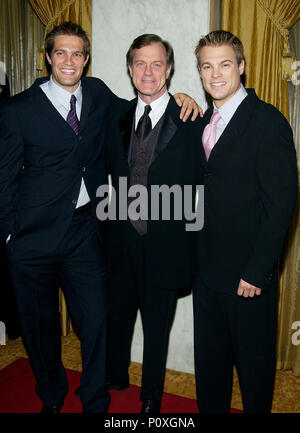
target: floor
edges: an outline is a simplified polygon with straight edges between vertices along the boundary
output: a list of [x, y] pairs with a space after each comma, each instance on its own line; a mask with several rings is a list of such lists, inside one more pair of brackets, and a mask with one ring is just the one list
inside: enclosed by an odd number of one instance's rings
[[[294, 376], [290, 370], [285, 371], [279, 370], [276, 375], [275, 388], [273, 403], [272, 412], [277, 413], [300, 413], [300, 377]], [[182, 373], [171, 370], [166, 371], [165, 391], [185, 397], [190, 398], [195, 398], [195, 383], [194, 374]], [[65, 367], [77, 371], [81, 371], [80, 345], [75, 333], [71, 333], [66, 337], [62, 337], [62, 356]], [[26, 353], [21, 338], [13, 341], [7, 341], [5, 346], [0, 346], [0, 370], [21, 357], [26, 357]], [[242, 409], [242, 404], [238, 381], [237, 377], [235, 372], [231, 407], [238, 409]], [[140, 385], [141, 371], [141, 364], [136, 363], [132, 363], [130, 370], [130, 382], [136, 385]]]

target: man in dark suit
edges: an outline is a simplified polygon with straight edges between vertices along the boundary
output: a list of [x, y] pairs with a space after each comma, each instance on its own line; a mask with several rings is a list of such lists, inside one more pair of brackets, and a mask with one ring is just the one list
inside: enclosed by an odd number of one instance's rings
[[[109, 306], [107, 380], [109, 389], [124, 390], [130, 385], [128, 372], [132, 336], [137, 313], [140, 308], [144, 337], [142, 385], [140, 398], [143, 402], [142, 413], [159, 413], [163, 390], [168, 341], [179, 289], [190, 288], [194, 274], [194, 232], [186, 231], [187, 220], [184, 215], [177, 221], [174, 212], [175, 197], [171, 199], [169, 220], [164, 220], [161, 208], [155, 220], [151, 219], [153, 204], [150, 191], [153, 186], [178, 187], [182, 193], [184, 185], [196, 186], [202, 184], [200, 164], [201, 121], [184, 123], [179, 120], [179, 109], [174, 100], [167, 92], [167, 83], [173, 67], [173, 49], [157, 35], [145, 34], [134, 40], [127, 54], [127, 62], [133, 84], [139, 96], [132, 101], [130, 109], [121, 112], [113, 118], [109, 132], [106, 162], [111, 177], [117, 203], [123, 200], [129, 215], [128, 219], [118, 214], [115, 221], [109, 221], [108, 232]], [[124, 181], [126, 195], [129, 189], [142, 187], [150, 194], [135, 207], [133, 198], [124, 197]], [[161, 196], [160, 206], [166, 205], [166, 196]], [[133, 216], [132, 206], [137, 209], [137, 215]], [[142, 215], [148, 205], [148, 215]]]
[[109, 112], [116, 99], [121, 106], [120, 101], [100, 79], [81, 77], [89, 59], [90, 43], [81, 26], [68, 22], [56, 27], [47, 35], [45, 43], [47, 61], [51, 69], [51, 77], [37, 80], [31, 88], [14, 97], [0, 110], [0, 233], [3, 240], [7, 242], [7, 249], [26, 347], [37, 382], [36, 390], [43, 403], [42, 413], [60, 413], [67, 390], [67, 382], [61, 358], [61, 337], [58, 307], [59, 286], [63, 289], [72, 320], [79, 332], [82, 354], [82, 372], [80, 392], [84, 412], [106, 412], [109, 400], [105, 385], [106, 329], [106, 272], [100, 223], [100, 234], [96, 214], [96, 189], [107, 181], [103, 158], [103, 144]]
[[112, 99], [112, 94], [102, 81], [94, 78], [81, 78], [89, 57], [90, 43], [85, 33], [77, 24], [65, 23], [53, 29], [47, 36], [45, 43], [47, 60], [51, 66], [51, 77], [37, 80], [31, 88], [14, 97], [0, 110], [0, 150], [1, 154], [0, 185], [0, 227], [2, 239], [7, 240], [8, 255], [24, 336], [24, 341], [37, 382], [36, 391], [43, 403], [42, 413], [59, 413], [67, 392], [67, 381], [61, 358], [61, 338], [58, 309], [59, 285], [63, 289], [71, 316], [79, 331], [82, 353], [81, 397], [84, 412], [105, 412], [109, 401], [109, 396], [105, 388], [106, 302], [106, 280], [103, 251], [97, 229], [97, 221], [95, 211], [95, 191], [106, 179], [102, 156], [104, 135], [108, 112]]
[[275, 354], [277, 311], [277, 260], [281, 252], [285, 236], [291, 220], [296, 200], [297, 184], [297, 168], [291, 128], [282, 114], [271, 105], [259, 100], [253, 89], [244, 89], [240, 78], [244, 71], [244, 57], [242, 42], [229, 32], [216, 31], [210, 33], [199, 41], [196, 52], [203, 87], [213, 100], [213, 106], [205, 112], [202, 155], [204, 167], [205, 189], [204, 228], [199, 234], [199, 254], [200, 272], [194, 288], [195, 369], [196, 373], [197, 397], [200, 412], [229, 412], [230, 406], [234, 363], [237, 369], [245, 412], [269, 412], [271, 408], [275, 370]]

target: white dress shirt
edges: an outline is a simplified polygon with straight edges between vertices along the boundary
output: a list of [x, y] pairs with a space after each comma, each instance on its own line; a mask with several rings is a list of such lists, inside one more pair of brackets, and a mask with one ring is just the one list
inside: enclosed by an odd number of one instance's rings
[[219, 111], [221, 118], [217, 124], [216, 137], [216, 143], [220, 137], [240, 104], [246, 98], [248, 94], [242, 83], [240, 88], [226, 103], [219, 108], [218, 109], [213, 102], [214, 107], [214, 111]]
[[[79, 120], [80, 120], [82, 103], [82, 87], [80, 83], [77, 89], [71, 94], [71, 93], [59, 86], [53, 81], [51, 76], [48, 81], [40, 85], [40, 87], [53, 105], [62, 117], [66, 120], [70, 109], [70, 99], [73, 93], [76, 97], [76, 113]], [[83, 178], [81, 179], [81, 185], [77, 202], [76, 208], [84, 205], [90, 201], [90, 198], [87, 191]]]
[[[168, 104], [170, 97], [170, 96], [167, 91], [164, 94], [150, 104], [151, 108], [149, 115], [152, 125], [152, 129], [153, 129], [164, 113]], [[138, 96], [138, 100], [135, 113], [135, 130], [141, 117], [144, 113], [144, 109], [147, 104], [139, 97]]]

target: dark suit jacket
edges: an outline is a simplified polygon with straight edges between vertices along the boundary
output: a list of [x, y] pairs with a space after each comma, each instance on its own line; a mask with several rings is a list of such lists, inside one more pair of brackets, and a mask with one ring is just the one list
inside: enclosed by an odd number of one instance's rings
[[[297, 171], [296, 158], [291, 128], [282, 114], [272, 106], [258, 99], [253, 89], [248, 89], [248, 95], [240, 105], [213, 149], [207, 163], [202, 146], [202, 158], [205, 168], [205, 193], [204, 228], [199, 234], [200, 278], [209, 287], [216, 290], [233, 294], [236, 293], [240, 278], [262, 289], [268, 289], [275, 281], [276, 260], [280, 255], [287, 230], [290, 223], [295, 204], [297, 191]], [[204, 119], [205, 125], [209, 122], [212, 112], [211, 108], [205, 114]]]
[[[200, 152], [202, 129], [202, 118], [194, 122], [189, 121], [184, 124], [179, 118], [180, 109], [171, 96], [164, 118], [148, 171], [148, 192], [152, 185], [166, 185], [170, 187], [174, 185], [202, 185], [203, 181], [200, 157]], [[171, 199], [171, 220], [165, 222], [161, 217], [156, 221], [148, 220], [147, 247], [147, 259], [149, 266], [153, 271], [152, 276], [160, 287], [168, 289], [180, 289], [190, 286], [195, 272], [195, 233], [185, 231], [185, 225], [188, 221], [183, 217], [182, 221], [174, 220], [172, 209], [174, 209]], [[112, 121], [108, 141], [106, 161], [108, 171], [111, 175], [118, 201], [119, 192], [118, 187], [119, 177], [126, 177], [129, 184], [130, 169], [128, 163], [128, 155], [137, 100], [135, 98], [125, 112], [120, 113]], [[108, 263], [109, 271], [113, 273], [118, 272], [119, 266], [124, 260], [126, 256], [125, 240], [129, 233], [127, 225], [130, 221], [117, 221], [109, 221], [108, 228], [108, 250], [109, 258]], [[149, 219], [151, 215], [150, 193], [149, 195]]]
[[93, 78], [82, 78], [82, 86], [83, 98], [79, 132], [77, 136], [38, 86], [48, 78], [38, 79], [28, 90], [15, 96], [1, 108], [0, 115], [0, 235], [4, 239], [12, 233], [11, 243], [15, 238], [20, 243], [41, 251], [49, 251], [54, 250], [64, 235], [72, 218], [79, 192], [82, 176], [90, 198], [94, 201], [97, 187], [107, 180], [102, 156], [104, 139], [109, 109], [114, 96], [108, 88], [101, 80]]

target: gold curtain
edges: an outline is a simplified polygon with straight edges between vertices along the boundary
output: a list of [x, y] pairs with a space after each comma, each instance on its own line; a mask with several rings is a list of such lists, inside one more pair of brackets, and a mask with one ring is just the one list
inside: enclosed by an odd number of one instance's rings
[[209, 31], [220, 30], [222, 26], [222, 0], [210, 0], [210, 16]]
[[33, 12], [27, 0], [0, 0], [0, 60], [5, 66], [10, 85], [11, 95], [14, 95], [22, 91], [31, 86], [35, 79], [40, 75], [36, 69], [37, 53], [43, 39], [44, 29], [43, 25]]
[[[289, 232], [287, 246], [285, 253], [285, 265], [282, 272], [282, 293], [280, 307], [280, 315], [282, 318], [278, 332], [278, 355], [277, 364], [278, 368], [287, 369], [292, 369], [295, 375], [300, 376], [300, 346], [295, 346], [290, 335], [296, 331], [292, 329], [293, 323], [300, 321], [300, 228], [300, 219], [299, 215], [300, 207], [300, 79], [299, 78], [289, 83], [290, 119], [294, 134], [294, 140], [298, 157], [299, 186], [298, 199], [298, 206]], [[297, 24], [291, 31], [291, 40], [296, 55], [296, 59], [300, 62], [300, 20]]]
[[[71, 21], [80, 25], [86, 32], [91, 41], [92, 27], [92, 0], [28, 0], [36, 14], [45, 26], [45, 36], [54, 26], [66, 21]], [[62, 335], [67, 335], [72, 328], [71, 322], [67, 310], [66, 300], [61, 290], [60, 292], [59, 306], [61, 321]], [[39, 56], [38, 67], [43, 70], [43, 75], [47, 75], [44, 59], [44, 45], [41, 44]], [[91, 69], [91, 62], [87, 74], [89, 76]]]
[[[293, 71], [291, 67], [293, 60], [288, 41], [288, 31], [300, 18], [300, 0], [223, 0], [222, 7], [222, 28], [231, 32], [239, 37], [244, 45], [247, 65], [246, 72], [246, 86], [255, 88], [258, 96], [266, 102], [271, 103], [281, 111], [288, 120], [290, 118], [289, 109], [288, 82], [291, 78]], [[292, 323], [300, 320], [300, 297], [299, 293], [300, 271], [299, 257], [300, 243], [300, 222], [298, 217], [299, 209], [299, 203], [288, 235], [285, 249], [283, 255], [279, 295], [279, 311], [277, 355], [277, 368], [286, 368], [293, 369], [294, 374], [300, 374], [300, 346], [292, 345], [292, 334], [296, 331], [291, 329]]]
[[[54, 26], [66, 21], [71, 21], [80, 25], [86, 31], [89, 38], [91, 41], [92, 25], [92, 0], [28, 0], [30, 3], [33, 9], [43, 24], [46, 26], [45, 31], [45, 36]], [[39, 55], [39, 60], [38, 65], [39, 69], [43, 70], [43, 75], [47, 75], [47, 71], [44, 62], [44, 46], [42, 46]], [[87, 74], [90, 75], [91, 67], [91, 62]]]
[[287, 30], [291, 28], [300, 18], [300, 0], [223, 0], [222, 19], [222, 28], [231, 32], [239, 37], [244, 44], [246, 61], [249, 66], [246, 70], [246, 86], [255, 88], [259, 97], [265, 101], [272, 104], [276, 107], [289, 119], [288, 85], [287, 81], [282, 79], [288, 63]]

